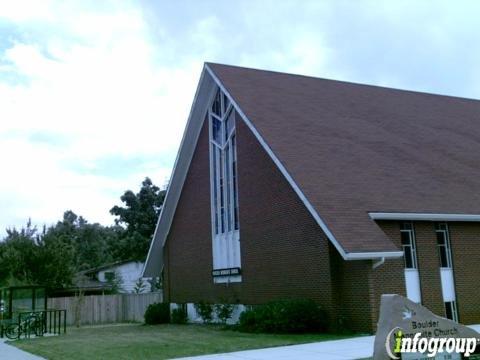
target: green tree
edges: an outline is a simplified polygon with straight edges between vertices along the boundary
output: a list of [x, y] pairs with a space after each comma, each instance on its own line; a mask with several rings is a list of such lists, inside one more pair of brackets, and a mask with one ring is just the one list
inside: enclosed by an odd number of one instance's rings
[[[111, 209], [111, 213], [117, 217], [115, 226], [104, 226], [97, 223], [90, 224], [86, 219], [69, 210], [63, 214], [63, 219], [53, 226], [45, 227], [39, 232], [30, 220], [20, 229], [15, 228], [7, 229], [7, 235], [0, 243], [0, 285], [10, 285], [33, 284], [43, 285], [53, 288], [60, 288], [70, 286], [75, 273], [79, 271], [99, 266], [113, 261], [130, 259], [141, 260], [145, 259], [165, 195], [165, 191], [154, 185], [150, 179], [146, 178], [142, 183], [140, 191], [136, 194], [131, 191], [126, 191], [121, 198], [125, 207], [115, 206]], [[118, 289], [121, 285], [121, 278], [119, 283], [112, 284]]]
[[68, 287], [72, 285], [72, 280], [76, 270], [74, 265], [75, 259], [75, 250], [72, 245], [64, 241], [63, 239], [56, 236], [52, 228], [44, 231], [38, 241], [37, 256], [37, 260], [39, 263], [38, 272], [34, 274], [35, 282], [46, 286], [53, 289]]
[[116, 252], [115, 248], [124, 230], [119, 226], [106, 227], [97, 223], [91, 224], [81, 216], [77, 216], [73, 211], [69, 210], [64, 213], [63, 220], [58, 222], [50, 231], [57, 237], [74, 248], [75, 255], [74, 266], [77, 271], [93, 268], [116, 260]]
[[6, 230], [7, 236], [0, 245], [0, 281], [5, 285], [15, 285], [32, 283], [34, 281], [32, 272], [36, 271], [38, 266], [37, 251], [36, 253], [37, 228], [32, 225], [30, 218], [24, 228], [18, 230], [14, 227]]
[[32, 226], [30, 219], [26, 225], [19, 230], [15, 228], [7, 229], [7, 236], [0, 245], [0, 282], [4, 285], [35, 284], [42, 285], [52, 288], [64, 287], [70, 285], [74, 274], [74, 269], [72, 265], [74, 257], [74, 251], [70, 245], [52, 234], [52, 228], [46, 229], [45, 226], [40, 234], [36, 227]]
[[122, 291], [123, 291], [123, 279], [121, 275], [118, 271], [115, 271], [112, 275], [112, 276], [106, 278], [107, 283], [111, 286], [111, 292], [112, 294], [116, 294]]
[[153, 184], [151, 180], [147, 177], [142, 183], [140, 191], [136, 194], [132, 190], [128, 190], [120, 197], [125, 206], [114, 206], [109, 212], [118, 218], [115, 219], [116, 224], [125, 227], [125, 232], [122, 236], [119, 242], [119, 256], [125, 259], [133, 259], [143, 261], [146, 257], [149, 248], [150, 242], [154, 232], [159, 214], [165, 197], [165, 191]]

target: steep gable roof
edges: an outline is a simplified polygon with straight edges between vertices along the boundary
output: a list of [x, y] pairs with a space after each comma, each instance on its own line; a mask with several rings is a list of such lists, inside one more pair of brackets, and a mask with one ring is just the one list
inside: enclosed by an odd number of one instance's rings
[[227, 94], [237, 110], [332, 242], [345, 259], [395, 257], [403, 255], [376, 224], [371, 213], [480, 214], [480, 168], [480, 101], [364, 85], [288, 74], [207, 63], [204, 69], [172, 178], [171, 184], [150, 251], [146, 267], [147, 277], [162, 261], [150, 259], [160, 256], [184, 179], [204, 117], [208, 96], [201, 94], [219, 85]]
[[336, 81], [214, 64], [209, 66], [280, 161], [329, 229], [347, 253], [393, 251], [398, 250], [369, 216], [369, 212], [460, 213], [480, 214], [480, 126], [480, 101]]

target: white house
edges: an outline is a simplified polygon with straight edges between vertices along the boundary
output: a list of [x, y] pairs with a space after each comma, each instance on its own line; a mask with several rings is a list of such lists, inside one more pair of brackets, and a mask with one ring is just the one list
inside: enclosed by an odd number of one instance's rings
[[88, 274], [95, 277], [100, 283], [110, 283], [115, 279], [117, 280], [120, 288], [118, 292], [125, 293], [130, 293], [135, 292], [136, 285], [139, 279], [142, 279], [144, 286], [143, 290], [140, 292], [150, 292], [151, 290], [150, 278], [142, 277], [142, 274], [144, 263], [137, 261], [123, 261], [109, 264], [89, 270]]

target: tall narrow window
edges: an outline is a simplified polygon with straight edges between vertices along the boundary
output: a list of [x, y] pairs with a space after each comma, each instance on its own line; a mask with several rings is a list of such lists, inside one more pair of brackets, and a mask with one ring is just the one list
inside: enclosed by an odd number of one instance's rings
[[401, 222], [400, 227], [401, 243], [404, 254], [404, 269], [406, 293], [409, 299], [417, 303], [421, 303], [421, 294], [420, 281], [418, 269], [416, 243], [414, 227], [412, 222]]
[[450, 238], [448, 224], [444, 222], [434, 224], [436, 234], [439, 259], [440, 273], [442, 288], [442, 294], [445, 306], [445, 316], [451, 320], [458, 321], [458, 311], [456, 302], [455, 283], [453, 268], [452, 256]]
[[448, 301], [450, 302], [445, 302], [445, 308], [446, 318], [447, 318], [456, 322], [458, 322], [458, 314], [456, 305], [456, 301]]
[[239, 228], [238, 211], [238, 189], [236, 171], [237, 156], [236, 147], [236, 139], [235, 134], [232, 134], [231, 142], [232, 144], [232, 158], [233, 164], [232, 162], [233, 181], [233, 195], [234, 217], [234, 230], [238, 230]]
[[412, 222], [405, 222], [401, 224], [401, 238], [402, 248], [404, 252], [404, 256], [405, 266], [406, 269], [416, 269], [418, 268], [417, 264], [417, 260], [414, 229]]
[[452, 269], [452, 259], [450, 243], [449, 235], [448, 230], [448, 225], [445, 223], [436, 223], [436, 230], [437, 244], [439, 256], [440, 266], [442, 268], [447, 268]]
[[208, 113], [210, 132], [211, 185], [212, 221], [213, 275], [216, 282], [241, 281], [240, 246], [239, 229], [237, 167], [237, 157], [235, 131], [235, 111], [227, 96], [218, 89], [213, 98]]

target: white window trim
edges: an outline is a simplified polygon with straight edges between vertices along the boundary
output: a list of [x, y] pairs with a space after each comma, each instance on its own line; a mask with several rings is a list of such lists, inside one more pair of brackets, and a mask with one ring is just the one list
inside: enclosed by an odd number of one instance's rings
[[[210, 182], [211, 206], [211, 218], [213, 270], [217, 270], [227, 268], [241, 268], [240, 237], [240, 227], [238, 213], [237, 217], [238, 229], [235, 229], [235, 215], [236, 207], [233, 187], [235, 187], [238, 202], [238, 169], [235, 169], [237, 181], [233, 184], [233, 161], [236, 160], [234, 164], [238, 167], [237, 163], [238, 159], [234, 159], [236, 152], [232, 145], [232, 137], [235, 133], [235, 127], [234, 125], [225, 142], [226, 121], [230, 114], [235, 111], [234, 106], [230, 100], [227, 106], [224, 105], [225, 96], [221, 89], [217, 88], [220, 93], [222, 116], [220, 117], [212, 112], [211, 107], [218, 91], [213, 91], [209, 104], [206, 117], [208, 121], [209, 135]], [[217, 223], [220, 230], [222, 226], [222, 215], [220, 205], [220, 181], [214, 181], [213, 174], [218, 174], [221, 167], [220, 162], [222, 158], [219, 154], [226, 152], [227, 146], [229, 149], [228, 154], [229, 158], [228, 163], [230, 165], [228, 169], [223, 165], [223, 188], [225, 189], [227, 185], [227, 174], [230, 186], [224, 192], [224, 196], [228, 196], [230, 200], [228, 204], [230, 209], [224, 211], [224, 223], [225, 231], [217, 233]], [[213, 277], [214, 283], [230, 283], [242, 281], [242, 275], [219, 276]], [[221, 130], [220, 141], [224, 144], [219, 144], [213, 139], [212, 122], [213, 117], [221, 122]], [[227, 205], [227, 197], [224, 197], [224, 209]], [[216, 169], [214, 170], [214, 155]], [[215, 200], [215, 193], [218, 195]]]
[[[440, 264], [439, 268], [442, 282], [442, 291], [444, 299], [445, 315], [446, 317], [447, 313], [447, 303], [452, 303], [452, 320], [458, 323], [458, 310], [456, 301], [455, 284], [453, 265], [453, 260], [449, 229], [448, 223], [444, 222], [439, 223], [435, 224], [435, 233], [444, 233], [445, 245], [439, 245], [437, 239], [437, 250]], [[440, 250], [443, 247], [446, 251], [447, 267], [443, 267], [441, 263], [441, 259]], [[445, 291], [444, 286], [451, 289], [449, 293], [450, 295], [448, 301], [445, 300]], [[445, 285], [442, 271], [449, 275], [448, 279]], [[446, 227], [444, 229], [436, 228], [440, 225], [444, 225]]]
[[[418, 270], [418, 262], [416, 244], [416, 240], [414, 226], [412, 222], [402, 222], [404, 223], [408, 223], [411, 225], [411, 229], [400, 229], [401, 234], [402, 233], [408, 233], [409, 235], [409, 245], [405, 245], [403, 243], [401, 244], [402, 248], [402, 250], [404, 253], [404, 261], [405, 269]], [[408, 268], [406, 267], [407, 263], [406, 258], [405, 260], [406, 253], [404, 248], [408, 246], [411, 248], [412, 261], [413, 267]]]
[[456, 300], [454, 300], [452, 301], [444, 302], [445, 314], [446, 317], [447, 315], [447, 304], [452, 304], [452, 319], [449, 320], [451, 320], [458, 323], [458, 312]]
[[[449, 228], [447, 223], [444, 223], [446, 228], [444, 229], [435, 229], [436, 234], [439, 233], [443, 233], [444, 235], [445, 241], [445, 245], [439, 245], [437, 241], [437, 247], [440, 265], [441, 268], [452, 269], [453, 269], [453, 265], [451, 248], [451, 244], [449, 234]], [[446, 251], [447, 267], [445, 267], [441, 266], [441, 263], [440, 248], [444, 247]]]
[[[407, 297], [411, 300], [418, 303], [422, 302], [420, 281], [418, 267], [418, 260], [416, 244], [415, 228], [412, 221], [402, 221], [400, 225], [400, 234], [408, 234], [408, 244], [404, 245], [402, 240], [401, 243], [402, 249], [404, 253], [404, 267], [405, 285]], [[409, 246], [410, 250], [412, 267], [407, 267], [407, 260], [406, 256], [408, 252], [404, 250]]]

